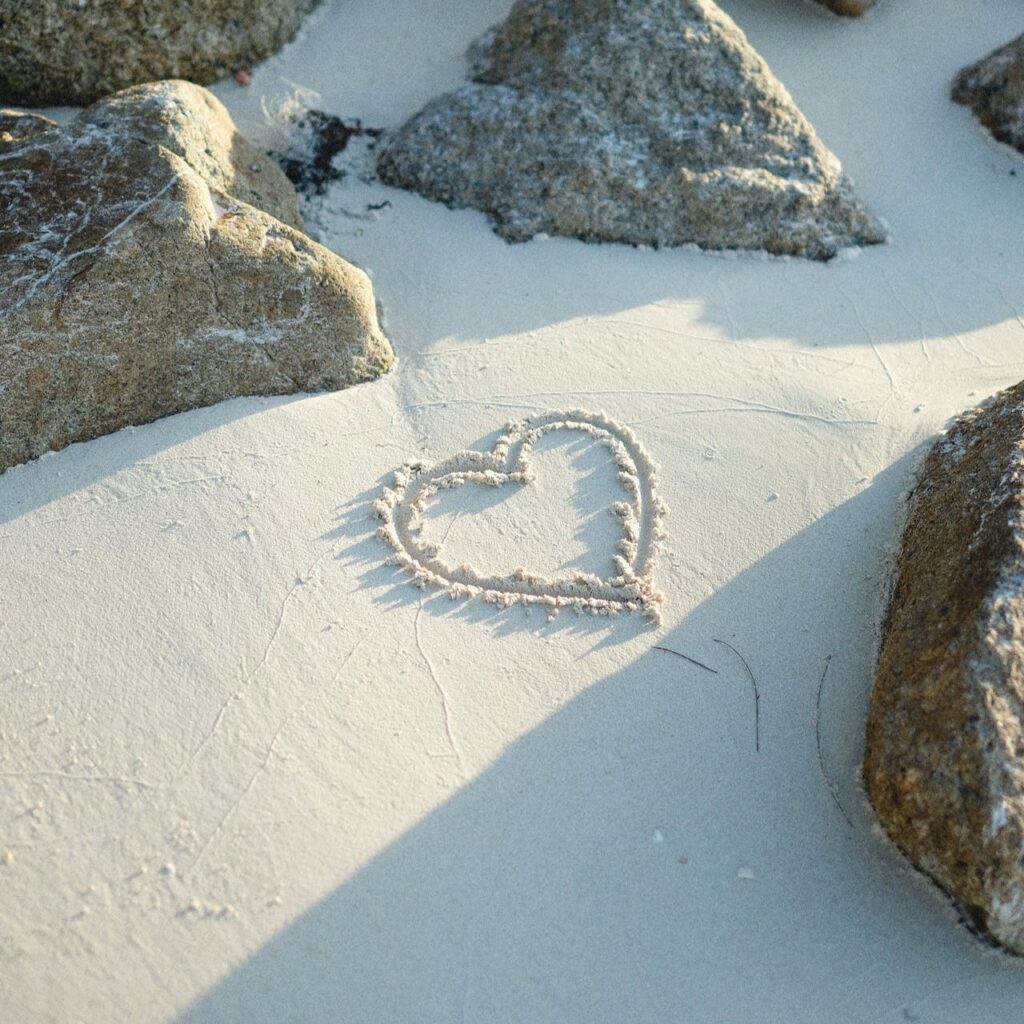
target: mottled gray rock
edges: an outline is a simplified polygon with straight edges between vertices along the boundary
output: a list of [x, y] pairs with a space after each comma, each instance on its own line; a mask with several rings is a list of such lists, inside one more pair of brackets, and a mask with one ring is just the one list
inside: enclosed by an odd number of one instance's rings
[[971, 107], [979, 120], [997, 140], [1024, 152], [1024, 34], [978, 62], [963, 69], [958, 75], [953, 85], [952, 96], [954, 101]]
[[0, 100], [35, 105], [88, 103], [120, 88], [161, 78], [185, 78], [205, 84], [268, 57], [294, 35], [302, 19], [320, 0], [62, 0], [1, 0], [0, 11]]
[[867, 793], [886, 831], [910, 860], [948, 892], [977, 931], [1019, 953], [1024, 953], [1024, 386], [1024, 382], [998, 395], [992, 404], [965, 414], [929, 452], [914, 492], [897, 565], [868, 721], [864, 776]]
[[543, 231], [593, 241], [618, 241], [659, 246], [693, 242], [708, 248], [748, 248], [827, 259], [844, 246], [883, 241], [883, 229], [856, 201], [839, 164], [734, 23], [709, 0], [518, 0], [505, 23], [479, 41], [471, 52], [471, 83], [432, 102], [385, 141], [377, 163], [382, 180], [453, 206], [486, 210], [505, 239], [523, 240]]
[[379, 376], [392, 362], [391, 348], [379, 328], [371, 285], [363, 273], [283, 221], [299, 224], [294, 193], [278, 167], [239, 138], [224, 108], [205, 89], [183, 82], [162, 82], [129, 90], [88, 108], [64, 129], [35, 114], [0, 111], [0, 300], [0, 470], [75, 441], [236, 396], [339, 388]]

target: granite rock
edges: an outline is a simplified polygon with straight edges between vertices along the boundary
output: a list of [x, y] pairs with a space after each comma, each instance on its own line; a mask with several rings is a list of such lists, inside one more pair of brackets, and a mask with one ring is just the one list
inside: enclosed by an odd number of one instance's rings
[[842, 247], [884, 241], [884, 229], [856, 200], [838, 162], [731, 19], [709, 0], [517, 0], [507, 20], [471, 48], [471, 82], [435, 100], [383, 142], [376, 167], [383, 180], [453, 206], [486, 210], [505, 239], [522, 241], [542, 232], [593, 241], [614, 241], [659, 246], [694, 243], [710, 249], [743, 248], [829, 259]]
[[0, 111], [0, 208], [11, 213], [0, 220], [0, 470], [77, 441], [231, 397], [338, 388], [374, 378], [387, 369], [394, 355], [379, 327], [373, 290], [365, 274], [301, 233], [293, 189], [274, 163], [241, 140], [220, 102], [198, 86], [172, 81], [133, 88], [88, 108], [65, 128], [34, 114]]
[[1024, 152], [1024, 34], [978, 62], [963, 69], [954, 81], [952, 97], [955, 102], [971, 107], [979, 120], [997, 140]]
[[864, 778], [867, 792], [885, 830], [907, 857], [950, 895], [974, 930], [1018, 953], [1024, 953], [1024, 386], [1024, 382], [998, 395], [992, 403], [963, 415], [929, 452], [914, 490], [896, 569], [867, 726]]
[[0, 96], [6, 102], [38, 106], [89, 103], [113, 91], [159, 78], [184, 78], [205, 84], [268, 57], [295, 34], [301, 20], [320, 0], [89, 0], [88, 4], [66, 0], [34, 0], [30, 2], [0, 2]]

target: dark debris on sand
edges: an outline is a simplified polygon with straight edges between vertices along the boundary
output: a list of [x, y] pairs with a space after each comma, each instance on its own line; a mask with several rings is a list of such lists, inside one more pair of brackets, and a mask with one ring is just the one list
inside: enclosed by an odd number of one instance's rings
[[355, 137], [379, 138], [383, 129], [364, 127], [360, 119], [346, 121], [335, 115], [314, 109], [305, 109], [291, 120], [292, 139], [287, 148], [281, 151], [273, 150], [269, 154], [279, 165], [301, 194], [306, 196], [323, 195], [331, 182], [342, 177], [344, 172], [335, 166], [335, 157], [346, 149], [351, 139]]

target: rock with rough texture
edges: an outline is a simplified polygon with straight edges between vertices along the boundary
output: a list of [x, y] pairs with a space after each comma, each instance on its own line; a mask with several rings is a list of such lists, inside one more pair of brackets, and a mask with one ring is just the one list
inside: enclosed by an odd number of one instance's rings
[[63, 129], [40, 115], [0, 111], [0, 353], [0, 470], [76, 441], [232, 397], [339, 388], [375, 377], [388, 369], [394, 355], [379, 327], [373, 291], [365, 274], [302, 234], [294, 192], [276, 165], [240, 138], [222, 105], [202, 87], [173, 81], [132, 88], [92, 106]]
[[1024, 152], [1024, 34], [982, 60], [962, 70], [954, 82], [952, 96], [954, 101], [971, 107], [981, 123], [990, 131], [994, 138]]
[[845, 246], [883, 241], [884, 230], [855, 200], [840, 165], [730, 18], [708, 0], [518, 0], [505, 23], [481, 39], [471, 51], [471, 83], [432, 102], [384, 142], [377, 164], [383, 180], [453, 206], [486, 210], [505, 239], [524, 240], [543, 232], [593, 241], [616, 241], [657, 246], [696, 243], [709, 249], [743, 248], [828, 259]]
[[161, 78], [184, 78], [206, 84], [267, 57], [293, 37], [302, 19], [320, 0], [90, 0], [86, 3], [67, 0], [35, 0], [31, 3], [6, 0], [0, 6], [0, 98], [7, 102], [41, 105], [89, 103], [115, 90]]
[[949, 893], [975, 930], [1019, 953], [1024, 953], [1024, 386], [1024, 382], [998, 395], [991, 404], [963, 415], [929, 453], [914, 493], [897, 566], [868, 721], [864, 776], [868, 795], [886, 831], [910, 860]]
[[818, 2], [829, 8], [836, 13], [848, 17], [858, 17], [874, 6], [877, 0], [818, 0]]

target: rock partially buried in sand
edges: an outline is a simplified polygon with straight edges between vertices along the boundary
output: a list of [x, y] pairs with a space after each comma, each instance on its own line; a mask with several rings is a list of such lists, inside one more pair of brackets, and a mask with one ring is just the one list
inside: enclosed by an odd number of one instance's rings
[[993, 403], [963, 415], [928, 455], [912, 500], [897, 567], [868, 721], [864, 777], [868, 795], [885, 829], [910, 860], [949, 893], [975, 929], [1016, 952], [1024, 954], [1024, 382], [997, 396]]
[[374, 295], [365, 274], [301, 233], [294, 191], [277, 167], [238, 136], [224, 108], [205, 89], [182, 82], [161, 82], [128, 90], [88, 108], [64, 129], [35, 114], [0, 111], [0, 209], [7, 211], [0, 221], [0, 470], [77, 441], [232, 397], [340, 388], [376, 377], [390, 366], [394, 354], [378, 325]]
[[829, 8], [836, 13], [848, 17], [859, 17], [876, 4], [878, 0], [817, 0], [817, 2]]
[[268, 57], [294, 35], [302, 19], [320, 0], [145, 0], [90, 0], [86, 3], [67, 0], [37, 0], [31, 3], [0, 3], [0, 96], [5, 102], [44, 105], [88, 103], [118, 89], [159, 78], [185, 78], [206, 84]]
[[708, 0], [518, 0], [505, 23], [474, 45], [470, 84], [437, 99], [386, 140], [377, 163], [382, 180], [456, 207], [475, 207], [490, 214], [500, 235], [516, 242], [543, 232], [582, 239], [662, 246], [694, 243], [712, 249], [743, 248], [829, 259], [842, 247], [884, 241], [883, 228], [857, 203], [837, 161], [733, 22]]
[[955, 102], [971, 107], [979, 120], [997, 140], [1024, 152], [1024, 34], [982, 60], [962, 70], [955, 80], [951, 95]]

